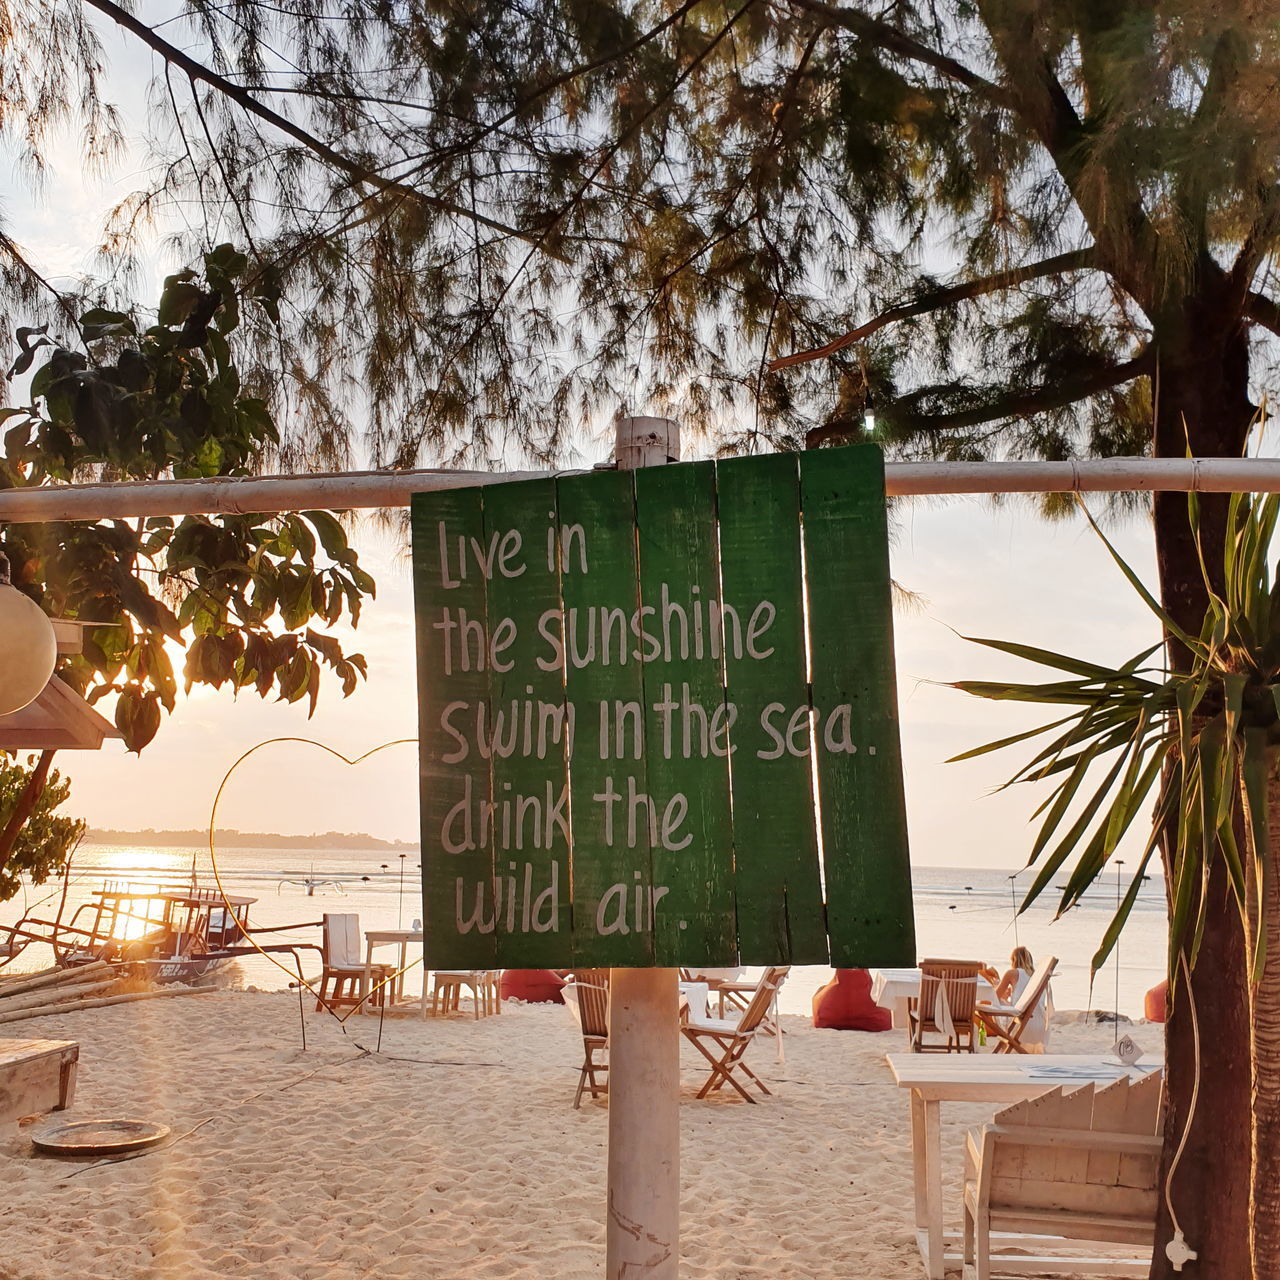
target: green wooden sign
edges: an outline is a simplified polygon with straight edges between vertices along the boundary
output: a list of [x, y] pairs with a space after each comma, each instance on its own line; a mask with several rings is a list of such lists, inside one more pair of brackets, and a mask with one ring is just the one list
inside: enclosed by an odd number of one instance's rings
[[412, 505], [420, 715], [425, 962], [439, 968], [776, 964], [909, 965], [915, 956], [896, 700], [882, 457], [874, 445], [801, 454], [674, 465], [415, 495]]

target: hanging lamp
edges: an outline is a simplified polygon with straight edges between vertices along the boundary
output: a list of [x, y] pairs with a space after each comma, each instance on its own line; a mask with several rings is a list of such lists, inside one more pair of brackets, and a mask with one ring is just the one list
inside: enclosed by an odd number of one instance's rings
[[0, 715], [7, 715], [20, 710], [35, 700], [45, 688], [53, 673], [57, 656], [56, 636], [50, 619], [31, 599], [11, 584], [9, 560], [0, 552]]

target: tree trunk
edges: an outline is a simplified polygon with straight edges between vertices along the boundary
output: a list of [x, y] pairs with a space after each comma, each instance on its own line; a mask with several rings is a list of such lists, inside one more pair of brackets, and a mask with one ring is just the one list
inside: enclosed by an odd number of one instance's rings
[[[1163, 1251], [1174, 1232], [1165, 1197], [1161, 1196], [1151, 1280], [1274, 1280], [1276, 1271], [1253, 1274], [1249, 1248], [1249, 1211], [1251, 1180], [1251, 1047], [1248, 973], [1239, 912], [1219, 857], [1205, 886], [1205, 928], [1189, 991], [1179, 962], [1170, 976], [1171, 1013], [1166, 1030], [1167, 1077], [1161, 1185], [1169, 1178], [1177, 1147], [1186, 1131], [1187, 1145], [1171, 1176], [1170, 1197], [1186, 1242], [1199, 1256], [1177, 1273]], [[1238, 313], [1201, 300], [1157, 324], [1158, 372], [1153, 388], [1156, 405], [1155, 452], [1161, 457], [1242, 456], [1254, 410], [1247, 395], [1248, 343]], [[1184, 494], [1155, 495], [1156, 544], [1162, 603], [1182, 629], [1199, 634], [1208, 603]], [[1201, 495], [1201, 542], [1209, 566], [1221, 565], [1228, 499], [1223, 495]], [[1184, 670], [1188, 657], [1180, 645], [1170, 644], [1170, 662]], [[1171, 885], [1174, 869], [1169, 846], [1165, 846], [1165, 874]], [[1191, 1001], [1199, 1024], [1200, 1053], [1195, 1052]], [[1190, 1100], [1199, 1079], [1199, 1098], [1193, 1115]]]
[[[1280, 849], [1280, 781], [1274, 774], [1275, 757], [1272, 753], [1267, 787], [1269, 848], [1261, 860], [1248, 859], [1248, 871], [1254, 882], [1254, 928], [1260, 927], [1265, 940], [1265, 965], [1259, 982], [1252, 985], [1252, 1122], [1253, 1183], [1250, 1209], [1253, 1274], [1257, 1278], [1280, 1277], [1280, 884], [1275, 873], [1275, 855]], [[1264, 869], [1260, 884], [1254, 872]]]

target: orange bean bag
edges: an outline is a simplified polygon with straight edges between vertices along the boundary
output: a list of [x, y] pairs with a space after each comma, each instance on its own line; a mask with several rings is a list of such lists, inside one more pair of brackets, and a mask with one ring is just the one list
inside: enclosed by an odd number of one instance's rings
[[1151, 1022], [1165, 1023], [1167, 1019], [1168, 987], [1167, 979], [1146, 992], [1144, 999], [1144, 1017]]
[[874, 1004], [871, 997], [871, 977], [866, 969], [837, 969], [830, 981], [815, 993], [812, 1004], [814, 1027], [819, 1028], [880, 1032], [890, 1030], [892, 1026], [892, 1013]]
[[501, 999], [516, 999], [533, 1003], [565, 1003], [561, 990], [565, 980], [554, 971], [542, 969], [508, 969], [503, 972], [500, 987]]

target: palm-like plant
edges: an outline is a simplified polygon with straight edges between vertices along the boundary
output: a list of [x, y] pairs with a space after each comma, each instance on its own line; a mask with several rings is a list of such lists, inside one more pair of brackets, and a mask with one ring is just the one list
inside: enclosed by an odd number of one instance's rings
[[[1057, 779], [1035, 816], [1042, 819], [1027, 865], [1038, 868], [1022, 907], [1035, 901], [1069, 862], [1058, 914], [1072, 907], [1102, 871], [1150, 797], [1155, 796], [1155, 822], [1128, 887], [1091, 963], [1095, 973], [1111, 952], [1135, 901], [1147, 865], [1163, 844], [1169, 886], [1171, 979], [1178, 964], [1195, 964], [1208, 894], [1201, 892], [1217, 859], [1223, 860], [1251, 961], [1250, 1003], [1252, 1102], [1251, 1250], [1255, 1280], [1280, 1274], [1280, 884], [1272, 852], [1280, 849], [1280, 783], [1276, 770], [1280, 735], [1280, 563], [1273, 580], [1269, 557], [1280, 511], [1280, 495], [1233, 495], [1221, 564], [1199, 557], [1210, 604], [1199, 636], [1179, 628], [1089, 518], [1116, 562], [1187, 659], [1174, 671], [1152, 660], [1158, 644], [1115, 669], [1026, 645], [983, 639], [976, 642], [1056, 671], [1058, 678], [1044, 683], [959, 682], [955, 687], [984, 698], [1071, 708], [1066, 714], [1028, 731], [985, 744], [954, 758], [965, 759], [1053, 735], [1006, 784]], [[1199, 540], [1199, 508], [1191, 495], [1191, 522]]]

